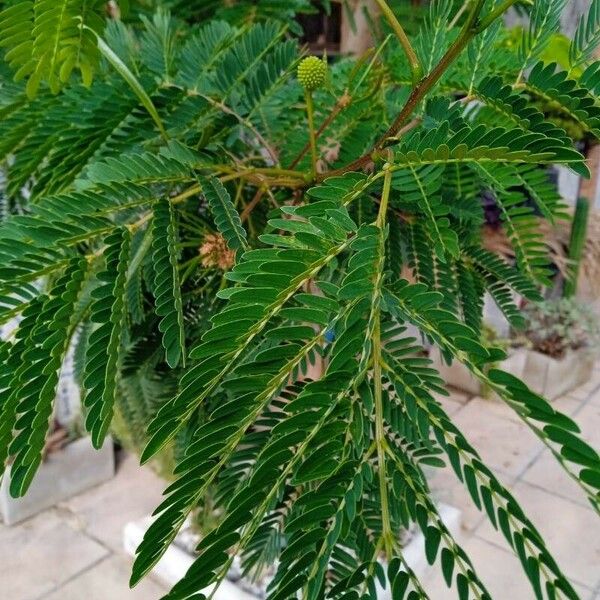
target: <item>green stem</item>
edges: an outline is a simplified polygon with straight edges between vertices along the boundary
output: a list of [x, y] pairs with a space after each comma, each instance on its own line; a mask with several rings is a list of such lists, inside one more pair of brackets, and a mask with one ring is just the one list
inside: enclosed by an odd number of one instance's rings
[[94, 30], [86, 26], [83, 27], [96, 35], [99, 50], [102, 54], [130, 86], [150, 115], [157, 126], [161, 135], [165, 141], [168, 141], [169, 137], [157, 110], [148, 94], [135, 76], [121, 59]]
[[472, 8], [458, 37], [435, 67], [422, 82], [423, 83], [414, 89], [405, 106], [392, 125], [387, 133], [383, 136], [378, 145], [380, 148], [384, 145], [387, 138], [393, 136], [407, 121], [414, 110], [429, 91], [439, 80], [449, 67], [456, 59], [476, 34], [477, 33], [474, 27], [484, 4], [485, 0], [474, 0]]
[[[384, 426], [384, 414], [382, 394], [382, 361], [380, 304], [378, 303], [375, 309], [373, 333], [372, 338], [373, 356], [372, 360], [373, 366], [373, 374], [375, 417], [377, 457], [383, 530], [382, 534], [384, 546], [387, 558], [391, 560], [393, 553], [393, 536], [389, 506], [386, 466], [386, 436]], [[376, 224], [381, 230], [381, 239], [383, 240], [388, 204], [391, 188], [392, 171], [386, 163], [383, 191]]]
[[391, 189], [391, 183], [393, 172], [390, 164], [386, 163], [383, 168], [384, 174], [384, 179], [382, 195], [376, 222], [377, 227], [381, 228], [385, 227], [387, 211]]
[[477, 23], [480, 14], [486, 0], [473, 0], [471, 9], [458, 37], [432, 71], [415, 86], [403, 108], [392, 124], [382, 137], [378, 140], [372, 150], [346, 166], [320, 175], [319, 180], [329, 177], [364, 168], [378, 155], [388, 142], [389, 138], [393, 138], [409, 120], [412, 114], [423, 99], [474, 37], [479, 33]]
[[385, 0], [375, 0], [398, 39], [407, 57], [412, 76], [413, 84], [417, 84], [423, 75], [423, 68], [402, 26], [394, 13]]
[[305, 179], [305, 173], [297, 170], [280, 168], [278, 167], [255, 167], [251, 166], [247, 167], [234, 167], [227, 165], [222, 165], [210, 165], [214, 170], [225, 173], [237, 174], [241, 176], [247, 175], [258, 174], [273, 176], [280, 176], [301, 179]]
[[373, 333], [373, 369], [376, 433], [377, 456], [383, 530], [382, 535], [384, 542], [384, 546], [387, 558], [391, 559], [393, 552], [393, 535], [391, 526], [391, 522], [387, 484], [387, 479], [385, 441], [385, 435], [383, 415], [382, 386], [381, 349], [381, 336], [380, 317], [377, 313]]
[[317, 176], [317, 162], [318, 158], [317, 154], [316, 135], [314, 120], [314, 106], [312, 93], [309, 89], [305, 92], [307, 116], [309, 129], [309, 135], [311, 154], [311, 170], [313, 181]]
[[[472, 572], [473, 567], [470, 559], [458, 550], [458, 545], [442, 520], [431, 499], [422, 488], [421, 486], [414, 485], [415, 479], [406, 469], [401, 459], [387, 445], [386, 447], [389, 457], [394, 461], [399, 472], [401, 472], [406, 482], [427, 512], [428, 516], [437, 526], [447, 548], [454, 556], [458, 568], [465, 577], [472, 592], [477, 600], [483, 600], [482, 590], [479, 588], [484, 586], [476, 574]], [[424, 535], [427, 530], [422, 530]]]

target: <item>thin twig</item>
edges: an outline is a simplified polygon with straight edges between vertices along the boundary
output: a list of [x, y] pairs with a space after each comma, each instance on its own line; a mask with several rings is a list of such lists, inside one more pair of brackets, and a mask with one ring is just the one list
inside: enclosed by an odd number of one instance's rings
[[319, 175], [316, 180], [320, 181], [332, 176], [363, 168], [380, 155], [382, 149], [388, 144], [388, 140], [395, 137], [405, 124], [421, 101], [442, 76], [475, 35], [479, 33], [477, 23], [479, 15], [486, 0], [473, 0], [471, 11], [458, 37], [450, 47], [436, 66], [412, 91], [403, 108], [390, 127], [369, 152], [344, 167]]
[[215, 100], [205, 95], [201, 94], [199, 95], [213, 106], [221, 111], [234, 117], [243, 125], [253, 133], [268, 153], [274, 164], [278, 164], [279, 160], [276, 152], [254, 125], [247, 119], [245, 119], [228, 106], [221, 102]]
[[423, 77], [423, 68], [402, 26], [394, 13], [385, 0], [375, 0], [398, 39], [407, 57], [412, 76], [413, 84], [416, 84]]
[[[326, 130], [342, 111], [350, 105], [353, 99], [345, 92], [341, 98], [336, 103], [332, 110], [315, 133], [315, 138], [318, 139], [322, 134]], [[309, 140], [305, 145], [299, 154], [290, 165], [288, 169], [294, 169], [304, 157], [311, 149], [311, 145]]]
[[455, 27], [467, 8], [468, 6], [468, 2], [463, 2], [462, 6], [461, 6], [448, 26], [448, 29], [452, 29]]
[[[387, 559], [391, 560], [393, 549], [393, 536], [390, 513], [387, 482], [384, 419], [384, 412], [382, 396], [381, 333], [381, 305], [375, 304], [374, 324], [372, 338], [373, 384], [374, 388], [373, 393], [375, 410], [376, 430], [377, 459], [383, 532], [382, 530], [383, 544]], [[381, 231], [382, 240], [386, 222], [388, 205], [391, 190], [392, 172], [386, 164], [384, 183], [376, 224]], [[377, 280], [377, 285], [381, 285], [381, 281]]]
[[309, 135], [309, 142], [311, 154], [311, 173], [314, 180], [317, 175], [317, 163], [318, 159], [316, 141], [316, 133], [314, 125], [314, 105], [312, 91], [306, 90], [305, 96], [306, 100], [306, 107]]
[[422, 117], [416, 117], [400, 129], [397, 135], [393, 138], [389, 138], [390, 140], [397, 141], [404, 135], [417, 127], [422, 123], [423, 119]]
[[251, 213], [261, 200], [264, 195], [266, 188], [263, 186], [258, 189], [255, 195], [248, 205], [247, 204], [240, 216], [242, 223], [244, 223], [249, 217]]

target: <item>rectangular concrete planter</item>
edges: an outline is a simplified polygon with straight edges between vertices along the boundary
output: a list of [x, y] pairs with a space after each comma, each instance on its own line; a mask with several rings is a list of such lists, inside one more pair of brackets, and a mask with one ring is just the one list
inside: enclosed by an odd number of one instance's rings
[[59, 451], [50, 454], [40, 467], [26, 495], [22, 498], [12, 498], [9, 493], [10, 477], [10, 467], [6, 472], [0, 487], [0, 514], [5, 524], [13, 525], [90, 488], [108, 480], [115, 474], [113, 441], [107, 440], [102, 449], [96, 450], [92, 447], [89, 436], [74, 441]]
[[[181, 580], [194, 561], [194, 556], [172, 543], [152, 571], [153, 575], [170, 587]], [[123, 530], [123, 543], [125, 552], [134, 558], [137, 549], [152, 521], [149, 516], [141, 520], [128, 523]], [[243, 591], [232, 582], [224, 581], [214, 594], [213, 600], [256, 600], [256, 596], [251, 595]], [[198, 591], [208, 596], [213, 590], [215, 585]]]
[[[481, 382], [471, 374], [468, 368], [458, 361], [454, 361], [449, 365], [443, 361], [440, 351], [435, 347], [430, 354], [430, 358], [433, 362], [433, 366], [440, 374], [447, 385], [475, 396], [486, 396], [490, 395]], [[523, 380], [527, 359], [527, 351], [520, 349], [513, 352], [503, 361], [497, 364], [496, 367], [508, 372]]]
[[[510, 352], [508, 358], [500, 363], [496, 367], [511, 374], [520, 379], [535, 392], [543, 396], [549, 400], [553, 400], [586, 383], [592, 375], [594, 363], [594, 357], [588, 352], [582, 351], [578, 352], [570, 351], [561, 359], [555, 359], [543, 354], [528, 349], [520, 348]], [[434, 349], [430, 356], [434, 366], [439, 372], [448, 385], [476, 396], [495, 397], [470, 372], [466, 367], [454, 360], [450, 366], [443, 362], [439, 349]]]
[[[172, 586], [182, 578], [194, 561], [194, 556], [172, 543], [151, 573], [168, 586]], [[403, 557], [419, 578], [429, 569], [425, 556], [424, 545], [425, 541], [423, 535], [420, 531], [414, 535], [403, 549]], [[125, 552], [134, 558], [137, 549], [152, 521], [149, 516], [141, 520], [128, 523], [125, 527], [123, 533], [123, 540]], [[234, 583], [225, 580], [219, 587], [212, 597], [216, 600], [257, 600], [258, 596], [250, 594], [242, 590]], [[460, 537], [462, 513], [459, 509], [441, 503], [438, 508], [441, 519], [455, 538]], [[379, 600], [392, 600], [391, 592], [377, 585], [378, 596]], [[214, 590], [214, 585], [199, 591], [207, 596]]]
[[531, 389], [550, 400], [555, 399], [586, 383], [591, 377], [594, 366], [594, 356], [588, 351], [568, 351], [565, 357], [557, 359], [528, 349], [525, 371], [525, 381]]

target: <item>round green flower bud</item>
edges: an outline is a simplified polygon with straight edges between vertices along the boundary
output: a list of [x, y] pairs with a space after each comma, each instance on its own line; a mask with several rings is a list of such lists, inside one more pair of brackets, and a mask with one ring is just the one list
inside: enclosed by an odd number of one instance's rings
[[303, 88], [309, 91], [316, 90], [324, 84], [327, 72], [327, 63], [315, 56], [311, 56], [302, 60], [299, 65], [297, 73], [298, 79]]

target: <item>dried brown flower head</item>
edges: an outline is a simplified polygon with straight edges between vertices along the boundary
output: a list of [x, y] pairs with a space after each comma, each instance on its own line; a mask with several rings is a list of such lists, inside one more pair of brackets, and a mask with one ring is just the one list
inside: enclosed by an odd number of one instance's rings
[[214, 234], [206, 234], [204, 242], [199, 249], [202, 265], [208, 268], [215, 267], [225, 271], [230, 269], [235, 264], [235, 252], [227, 247], [227, 243], [221, 234], [216, 233]]

